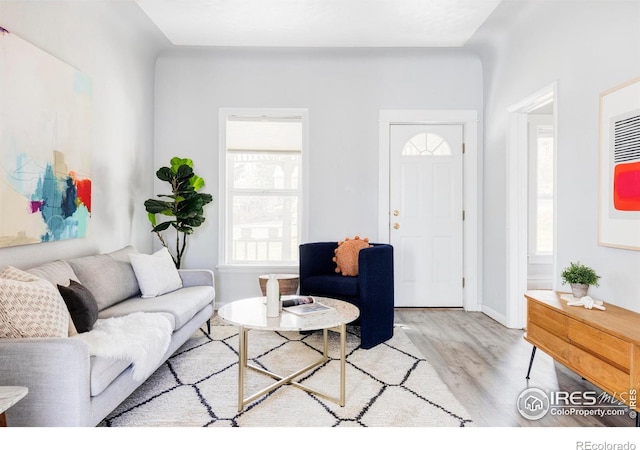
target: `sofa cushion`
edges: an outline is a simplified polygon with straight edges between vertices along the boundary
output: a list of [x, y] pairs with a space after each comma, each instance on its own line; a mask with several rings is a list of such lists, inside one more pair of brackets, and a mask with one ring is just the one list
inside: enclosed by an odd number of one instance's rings
[[185, 324], [203, 308], [207, 305], [212, 303], [215, 296], [215, 289], [211, 286], [194, 286], [184, 288], [153, 298], [149, 298], [135, 297], [119, 303], [99, 312], [99, 319], [122, 316], [135, 312], [161, 312], [170, 313], [173, 317], [173, 329], [178, 330]]
[[118, 261], [128, 263], [130, 262], [130, 255], [139, 253], [137, 249], [133, 246], [129, 245], [117, 250], [110, 252], [104, 254]]
[[66, 286], [69, 284], [69, 280], [79, 281], [71, 266], [65, 260], [57, 260], [27, 269], [25, 271], [48, 281], [54, 285], [62, 285]]
[[69, 332], [69, 313], [64, 302], [57, 289], [48, 281], [8, 265], [0, 274], [0, 338], [67, 337]]
[[357, 277], [350, 277], [338, 275], [318, 275], [305, 278], [305, 294], [332, 297], [359, 297], [359, 283]]
[[57, 286], [60, 293], [66, 304], [77, 332], [83, 332], [90, 331], [98, 318], [98, 306], [94, 296], [85, 286], [71, 279], [68, 286]]
[[[123, 300], [139, 294], [139, 287], [132, 267], [128, 259], [128, 254], [137, 252], [133, 247], [127, 247], [116, 252], [105, 254], [82, 257], [68, 260], [69, 264], [77, 276], [79, 282], [87, 288], [95, 297], [100, 311]], [[126, 255], [127, 259], [123, 260]]]
[[[65, 260], [57, 260], [27, 269], [24, 271], [46, 280], [53, 285], [67, 285], [71, 280], [78, 281], [76, 275], [70, 265]], [[78, 333], [70, 315], [69, 317], [68, 336], [73, 336]]]
[[173, 260], [167, 248], [164, 247], [151, 255], [141, 254], [134, 254], [130, 255], [130, 260], [139, 285], [142, 297], [145, 298], [153, 297], [177, 290], [183, 286], [182, 280], [180, 276]]
[[118, 359], [103, 357], [91, 356], [90, 361], [90, 394], [92, 397], [100, 394], [123, 372], [129, 367], [131, 366], [131, 362], [124, 359]]

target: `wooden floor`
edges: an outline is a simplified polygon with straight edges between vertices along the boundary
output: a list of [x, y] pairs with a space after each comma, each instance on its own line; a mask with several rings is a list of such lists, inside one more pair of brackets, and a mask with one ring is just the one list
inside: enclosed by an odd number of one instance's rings
[[561, 416], [548, 414], [540, 420], [530, 421], [520, 415], [516, 407], [517, 398], [523, 390], [529, 387], [537, 387], [546, 392], [555, 391], [594, 391], [600, 393], [599, 389], [564, 367], [539, 350], [535, 358], [530, 380], [525, 378], [531, 354], [532, 346], [523, 339], [524, 331], [506, 328], [482, 313], [451, 309], [397, 308], [395, 316], [396, 327], [402, 327], [416, 346], [437, 371], [456, 397], [466, 406], [477, 426], [486, 427], [600, 427], [635, 427], [635, 420], [626, 415], [619, 417], [603, 417], [572, 415]]

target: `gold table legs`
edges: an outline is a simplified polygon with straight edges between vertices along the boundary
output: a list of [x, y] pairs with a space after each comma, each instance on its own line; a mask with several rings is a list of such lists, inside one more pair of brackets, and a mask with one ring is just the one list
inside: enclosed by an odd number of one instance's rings
[[[242, 326], [239, 327], [239, 368], [238, 391], [238, 410], [239, 412], [248, 404], [281, 386], [287, 384], [294, 386], [337, 404], [341, 406], [345, 405], [346, 358], [346, 325], [344, 323], [337, 327], [328, 329], [323, 329], [323, 355], [319, 360], [287, 376], [282, 376], [253, 365], [248, 364], [247, 352], [248, 348], [248, 335], [249, 329]], [[299, 376], [325, 363], [328, 359], [328, 330], [340, 332], [340, 391], [339, 398], [334, 397], [318, 391], [293, 380]], [[244, 388], [246, 372], [248, 368], [269, 376], [277, 381], [264, 389], [244, 399]]]

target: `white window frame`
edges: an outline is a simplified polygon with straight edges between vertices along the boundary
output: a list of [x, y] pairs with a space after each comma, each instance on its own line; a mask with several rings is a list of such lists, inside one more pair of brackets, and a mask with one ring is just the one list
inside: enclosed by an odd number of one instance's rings
[[262, 272], [269, 269], [278, 270], [297, 270], [299, 264], [298, 261], [293, 262], [247, 263], [230, 263], [230, 252], [228, 234], [228, 198], [226, 136], [226, 128], [227, 118], [232, 115], [251, 117], [255, 116], [280, 117], [300, 116], [302, 120], [302, 129], [301, 178], [299, 202], [300, 217], [299, 242], [305, 242], [308, 235], [308, 206], [309, 156], [308, 110], [303, 108], [220, 108], [218, 120], [219, 140], [218, 150], [219, 156], [219, 197], [218, 201], [219, 207], [218, 258], [219, 263], [217, 268], [227, 271], [247, 271]]
[[[550, 136], [555, 139], [553, 145], [554, 151], [553, 163], [555, 164], [555, 151], [556, 145], [552, 115], [545, 116], [541, 122], [534, 114], [532, 118], [530, 115], [529, 140], [530, 144], [529, 161], [529, 196], [528, 205], [529, 227], [530, 233], [528, 233], [528, 264], [552, 264], [555, 250], [554, 248], [551, 253], [538, 253], [537, 248], [537, 202], [538, 198], [537, 187], [537, 170], [538, 148], [537, 141], [539, 129], [544, 129], [548, 128]], [[548, 197], [554, 202], [554, 194], [552, 193]]]

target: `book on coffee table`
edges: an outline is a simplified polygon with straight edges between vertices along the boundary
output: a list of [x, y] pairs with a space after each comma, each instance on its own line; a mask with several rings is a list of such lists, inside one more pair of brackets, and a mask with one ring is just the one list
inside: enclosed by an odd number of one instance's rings
[[304, 315], [326, 311], [334, 309], [319, 302], [317, 302], [315, 298], [310, 296], [299, 296], [297, 297], [289, 298], [282, 301], [283, 310], [290, 312], [297, 315]]

